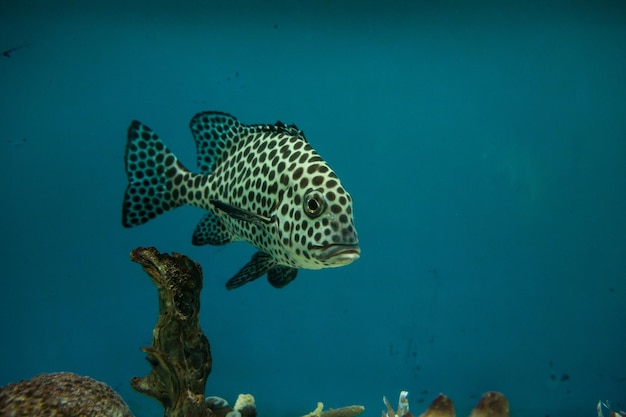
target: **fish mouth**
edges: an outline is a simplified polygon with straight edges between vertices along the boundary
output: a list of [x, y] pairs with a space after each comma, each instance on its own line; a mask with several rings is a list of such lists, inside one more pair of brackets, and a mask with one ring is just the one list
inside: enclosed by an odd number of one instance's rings
[[312, 246], [312, 248], [315, 252], [315, 258], [331, 266], [340, 266], [349, 264], [356, 260], [360, 257], [360, 248], [358, 243], [335, 243], [321, 246]]

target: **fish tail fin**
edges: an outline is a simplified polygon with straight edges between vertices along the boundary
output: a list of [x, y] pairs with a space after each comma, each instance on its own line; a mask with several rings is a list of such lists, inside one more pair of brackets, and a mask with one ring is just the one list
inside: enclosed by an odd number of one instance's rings
[[145, 223], [163, 213], [186, 203], [185, 198], [176, 185], [181, 183], [191, 175], [164, 144], [157, 135], [147, 126], [135, 120], [129, 125], [125, 157], [125, 166], [128, 182], [124, 197], [122, 219], [123, 227], [132, 227]]

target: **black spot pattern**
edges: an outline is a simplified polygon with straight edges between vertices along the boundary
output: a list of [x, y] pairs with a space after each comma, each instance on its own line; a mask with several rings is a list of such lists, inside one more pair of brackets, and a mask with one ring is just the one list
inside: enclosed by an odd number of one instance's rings
[[198, 224], [195, 229], [192, 236], [192, 243], [195, 245], [203, 245], [207, 244], [214, 245], [222, 245], [230, 243], [230, 236], [226, 228], [216, 215], [210, 212], [208, 212]]
[[177, 160], [175, 156], [170, 152], [151, 129], [137, 121], [133, 121], [129, 126], [125, 159], [128, 184], [124, 197], [122, 221], [125, 227], [130, 227], [142, 224], [167, 211], [186, 203], [175, 185], [186, 170]]
[[[297, 268], [317, 269], [335, 265], [321, 253], [332, 245], [357, 245], [358, 240], [352, 217], [352, 200], [333, 171], [307, 142], [302, 131], [294, 125], [286, 125], [280, 122], [273, 125], [243, 125], [231, 115], [217, 112], [203, 112], [193, 117], [190, 126], [196, 145], [199, 174], [193, 174], [184, 168], [150, 128], [136, 121], [132, 122], [129, 128], [126, 156], [126, 169], [129, 183], [124, 200], [123, 225], [129, 227], [144, 223], [162, 213], [184, 204], [196, 206], [208, 211], [194, 231], [192, 242], [197, 245], [220, 245], [239, 240], [246, 241], [259, 248], [261, 255], [254, 258], [233, 278], [238, 284], [247, 282], [273, 270], [268, 276], [274, 286], [280, 287], [295, 278]], [[223, 207], [233, 207], [240, 214], [232, 217]], [[305, 197], [315, 195], [315, 202]], [[209, 201], [220, 201], [218, 207]], [[241, 212], [251, 213], [244, 217]]]

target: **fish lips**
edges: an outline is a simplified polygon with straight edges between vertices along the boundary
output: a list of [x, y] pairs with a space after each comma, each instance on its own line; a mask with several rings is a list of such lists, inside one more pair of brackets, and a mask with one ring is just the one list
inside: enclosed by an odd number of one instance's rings
[[341, 266], [349, 264], [356, 260], [360, 257], [360, 248], [357, 241], [357, 243], [335, 243], [322, 246], [313, 246], [314, 252], [314, 257], [329, 266]]

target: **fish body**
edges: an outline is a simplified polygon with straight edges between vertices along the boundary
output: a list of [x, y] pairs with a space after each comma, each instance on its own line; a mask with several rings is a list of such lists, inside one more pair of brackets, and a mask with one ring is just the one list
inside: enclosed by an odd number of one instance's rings
[[269, 282], [278, 289], [295, 279], [298, 268], [317, 269], [347, 265], [360, 257], [360, 250], [353, 218], [352, 199], [330, 167], [308, 143], [302, 131], [295, 126], [278, 122], [273, 125], [244, 125], [231, 115], [219, 112], [203, 112], [193, 116], [190, 126], [196, 145], [198, 173], [194, 173], [185, 168], [150, 128], [134, 120], [128, 130], [125, 162], [128, 184], [124, 197], [122, 222], [126, 228], [140, 225], [163, 213], [183, 205], [190, 205], [205, 209], [206, 213], [193, 232], [192, 243], [196, 245], [222, 245], [235, 241], [245, 241], [260, 249], [252, 258], [225, 286], [229, 289], [236, 288], [267, 273]]

